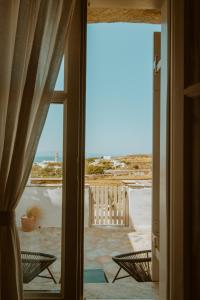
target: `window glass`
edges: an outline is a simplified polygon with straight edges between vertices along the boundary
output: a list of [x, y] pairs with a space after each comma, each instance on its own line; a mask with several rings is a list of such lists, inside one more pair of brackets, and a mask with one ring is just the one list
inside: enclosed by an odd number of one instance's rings
[[63, 57], [60, 68], [57, 79], [55, 87], [55, 89], [53, 90], [58, 91], [63, 91], [64, 89], [64, 57]]
[[62, 147], [63, 117], [63, 104], [51, 104], [44, 128], [40, 140], [28, 182], [16, 211], [16, 218], [20, 240], [23, 274], [24, 290], [41, 291], [60, 291], [61, 265], [61, 259], [62, 205]]

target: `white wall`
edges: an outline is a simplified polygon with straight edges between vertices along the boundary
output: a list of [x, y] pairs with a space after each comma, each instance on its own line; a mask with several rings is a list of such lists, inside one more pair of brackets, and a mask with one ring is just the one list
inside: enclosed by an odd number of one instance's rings
[[42, 209], [43, 217], [40, 222], [39, 225], [43, 227], [61, 227], [61, 218], [62, 210], [61, 212], [62, 198], [62, 188], [59, 186], [27, 186], [24, 192], [16, 210], [16, 217], [17, 225], [20, 226], [20, 219], [22, 215], [26, 214], [26, 209], [36, 205]]
[[[18, 206], [16, 210], [16, 217], [17, 225], [20, 226], [20, 221], [21, 217], [26, 213], [26, 209], [32, 206], [37, 206], [41, 208], [43, 213], [43, 217], [39, 224], [42, 227], [61, 227], [62, 205], [62, 186], [27, 186], [23, 194]], [[129, 218], [131, 227], [138, 231], [149, 230], [151, 227], [151, 200], [152, 188], [144, 188], [140, 189], [128, 188], [129, 202]], [[84, 224], [87, 228], [89, 224], [89, 186], [85, 185], [85, 205]]]
[[[56, 186], [28, 186], [26, 187], [21, 199], [16, 210], [16, 216], [17, 226], [21, 226], [21, 218], [26, 212], [27, 208], [34, 206], [40, 207], [43, 213], [43, 216], [39, 223], [40, 227], [61, 227], [62, 213], [62, 187], [58, 185]], [[85, 226], [88, 227], [89, 209], [89, 187], [85, 185]]]
[[144, 188], [138, 189], [130, 188], [128, 189], [129, 199], [129, 218], [130, 226], [131, 226], [137, 231], [146, 231], [151, 229], [152, 209], [152, 188]]

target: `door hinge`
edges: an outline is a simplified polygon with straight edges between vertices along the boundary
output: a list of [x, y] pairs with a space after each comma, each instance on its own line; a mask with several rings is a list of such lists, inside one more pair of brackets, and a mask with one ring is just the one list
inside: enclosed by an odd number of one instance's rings
[[154, 60], [153, 67], [155, 76], [157, 74], [158, 74], [161, 68], [161, 60], [160, 60], [158, 55], [155, 55]]

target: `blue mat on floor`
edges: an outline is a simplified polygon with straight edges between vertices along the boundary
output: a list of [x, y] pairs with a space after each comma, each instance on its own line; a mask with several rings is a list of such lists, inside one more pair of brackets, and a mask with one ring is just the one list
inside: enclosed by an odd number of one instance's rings
[[84, 272], [84, 283], [107, 283], [108, 281], [105, 273], [103, 269], [85, 269]]

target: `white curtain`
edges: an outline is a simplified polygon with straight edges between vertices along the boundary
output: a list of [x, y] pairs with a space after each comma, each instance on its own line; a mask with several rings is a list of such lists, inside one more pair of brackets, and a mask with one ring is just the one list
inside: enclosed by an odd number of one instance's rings
[[74, 8], [75, 0], [0, 0], [0, 300], [23, 300], [23, 294], [21, 263], [18, 236], [15, 224], [15, 210], [29, 175], [39, 139], [45, 121], [62, 57], [69, 32]]

